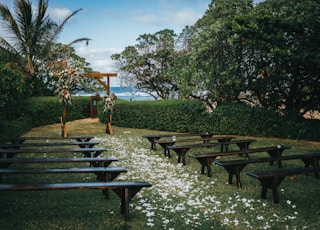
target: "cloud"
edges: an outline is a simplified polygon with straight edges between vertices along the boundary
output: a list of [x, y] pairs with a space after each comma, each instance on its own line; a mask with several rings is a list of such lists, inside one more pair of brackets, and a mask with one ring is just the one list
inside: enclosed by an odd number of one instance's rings
[[115, 49], [112, 48], [108, 49], [93, 49], [85, 46], [81, 46], [81, 47], [76, 48], [76, 51], [79, 56], [83, 57], [87, 60], [86, 61], [90, 63], [90, 67], [95, 71], [104, 72], [114, 72], [114, 68], [113, 67], [114, 63], [110, 56], [115, 53], [118, 53], [122, 51]]
[[172, 12], [168, 12], [167, 15], [167, 23], [170, 22], [176, 25], [180, 26], [193, 25], [197, 20], [203, 16], [203, 12], [197, 12], [192, 9], [183, 9], [183, 10]]
[[145, 25], [160, 24], [157, 16], [150, 14], [141, 14], [143, 15], [136, 16], [132, 19], [137, 22]]
[[72, 11], [66, 8], [51, 8], [49, 7], [47, 11], [51, 19], [53, 19], [55, 21], [61, 21], [65, 19], [66, 17], [72, 13]]

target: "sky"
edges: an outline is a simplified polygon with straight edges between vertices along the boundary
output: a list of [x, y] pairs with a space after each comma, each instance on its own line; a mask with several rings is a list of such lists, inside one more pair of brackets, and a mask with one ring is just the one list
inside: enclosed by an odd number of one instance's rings
[[[137, 44], [136, 39], [143, 34], [153, 34], [164, 29], [173, 29], [178, 35], [186, 25], [193, 25], [197, 20], [203, 16], [211, 0], [49, 0], [49, 7], [48, 11], [51, 18], [60, 23], [66, 16], [79, 9], [83, 9], [68, 21], [58, 39], [60, 43], [67, 44], [76, 39], [85, 37], [91, 39], [88, 46], [84, 43], [75, 44], [74, 47], [79, 56], [84, 57], [94, 71], [98, 71], [104, 73], [117, 72], [114, 68], [114, 64], [110, 57], [113, 54], [122, 52], [127, 46], [131, 46]], [[0, 2], [12, 9], [13, 5], [13, 0], [0, 0]], [[111, 86], [119, 86], [120, 83], [118, 78], [111, 78]], [[30, 0], [33, 4], [37, 4], [38, 0]]]
[[[58, 22], [68, 14], [82, 8], [65, 26], [58, 41], [66, 44], [77, 38], [86, 37], [91, 39], [88, 46], [83, 43], [74, 45], [76, 51], [79, 56], [86, 58], [93, 70], [105, 73], [116, 72], [111, 59], [111, 54], [122, 52], [127, 46], [138, 44], [136, 40], [140, 35], [147, 33], [153, 34], [164, 29], [173, 29], [178, 35], [186, 25], [193, 25], [197, 20], [203, 16], [211, 0], [89, 0], [78, 0], [74, 1], [58, 0], [49, 0], [49, 15]], [[111, 86], [116, 86], [120, 85], [119, 79], [111, 78]]]
[[[72, 18], [64, 28], [59, 39], [62, 43], [67, 43], [77, 38], [83, 37], [87, 37], [91, 39], [88, 46], [81, 44], [74, 45], [79, 56], [86, 58], [94, 71], [107, 72], [116, 72], [113, 66], [113, 62], [110, 58], [111, 54], [122, 52], [127, 46], [138, 44], [136, 40], [141, 34], [152, 34], [164, 29], [173, 29], [178, 35], [185, 26], [194, 24], [196, 20], [202, 17], [211, 0], [89, 0], [66, 1], [64, 0], [49, 0], [50, 16], [58, 20], [62, 18], [66, 13], [70, 13], [81, 8], [83, 9]], [[111, 78], [111, 86], [116, 86], [120, 85], [119, 79]]]

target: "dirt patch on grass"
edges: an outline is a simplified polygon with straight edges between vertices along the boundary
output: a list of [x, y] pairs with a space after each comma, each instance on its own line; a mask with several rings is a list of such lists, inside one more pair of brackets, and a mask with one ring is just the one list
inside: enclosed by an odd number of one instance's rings
[[[87, 119], [83, 119], [67, 122], [66, 127], [68, 136], [85, 135], [87, 135], [99, 133], [105, 133], [106, 129], [106, 125], [100, 122], [98, 118], [85, 118]], [[60, 123], [56, 123], [52, 124], [33, 128], [23, 136], [61, 136], [61, 125]]]

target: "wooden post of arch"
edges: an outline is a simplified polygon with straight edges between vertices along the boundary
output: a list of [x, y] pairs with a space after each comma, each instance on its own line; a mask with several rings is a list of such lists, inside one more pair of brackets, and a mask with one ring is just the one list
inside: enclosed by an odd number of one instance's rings
[[[115, 73], [87, 73], [83, 76], [88, 77], [95, 78], [106, 90], [107, 95], [110, 96], [110, 77], [115, 77], [118, 75]], [[107, 120], [106, 133], [113, 135], [112, 124], [112, 118], [111, 114], [108, 114], [107, 116]], [[101, 78], [104, 78], [102, 77], [107, 77], [107, 83], [103, 82]]]

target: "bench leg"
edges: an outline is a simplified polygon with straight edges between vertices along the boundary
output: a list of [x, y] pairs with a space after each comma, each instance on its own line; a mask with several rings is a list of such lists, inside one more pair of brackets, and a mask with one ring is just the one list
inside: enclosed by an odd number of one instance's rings
[[178, 149], [174, 151], [177, 153], [178, 157], [178, 163], [183, 163], [183, 165], [186, 165], [185, 155], [188, 151], [190, 149]]
[[273, 177], [260, 179], [260, 180], [262, 187], [261, 197], [262, 199], [266, 199], [267, 197], [267, 192], [268, 188], [272, 189], [273, 195], [274, 204], [275, 203], [279, 203], [279, 194], [278, 187], [281, 183], [285, 177], [286, 176], [279, 176], [281, 177], [275, 176]]
[[198, 161], [201, 165], [201, 174], [204, 174], [206, 165], [206, 161], [202, 159], [198, 158], [197, 159]]
[[201, 174], [204, 174], [205, 173], [205, 169], [207, 169], [207, 173], [208, 177], [212, 177], [211, 166], [211, 165], [215, 159], [216, 158], [211, 159], [197, 158], [197, 159], [201, 165]]
[[[278, 150], [274, 150], [268, 151], [268, 152], [271, 157], [281, 157], [282, 153], [284, 150], [282, 149], [276, 149]], [[278, 162], [278, 167], [281, 168], [282, 168], [282, 163], [280, 159]], [[270, 165], [273, 165], [273, 161], [270, 161]]]
[[124, 214], [125, 221], [129, 221], [130, 220], [129, 215], [129, 204], [131, 200], [142, 188], [143, 187], [136, 186], [138, 187], [130, 188], [120, 188], [112, 189], [120, 198], [121, 199], [120, 210], [121, 214]]
[[242, 187], [241, 183], [240, 174], [243, 169], [244, 169], [247, 164], [239, 164], [241, 165], [224, 166], [223, 166], [227, 171], [229, 175], [228, 176], [228, 184], [232, 184], [233, 175], [237, 176], [236, 177], [237, 185], [238, 188], [240, 188]]
[[151, 143], [151, 150], [152, 150], [156, 151], [157, 149], [156, 150], [156, 145], [155, 141], [160, 139], [160, 137], [154, 137], [152, 138], [148, 138], [148, 139]]

